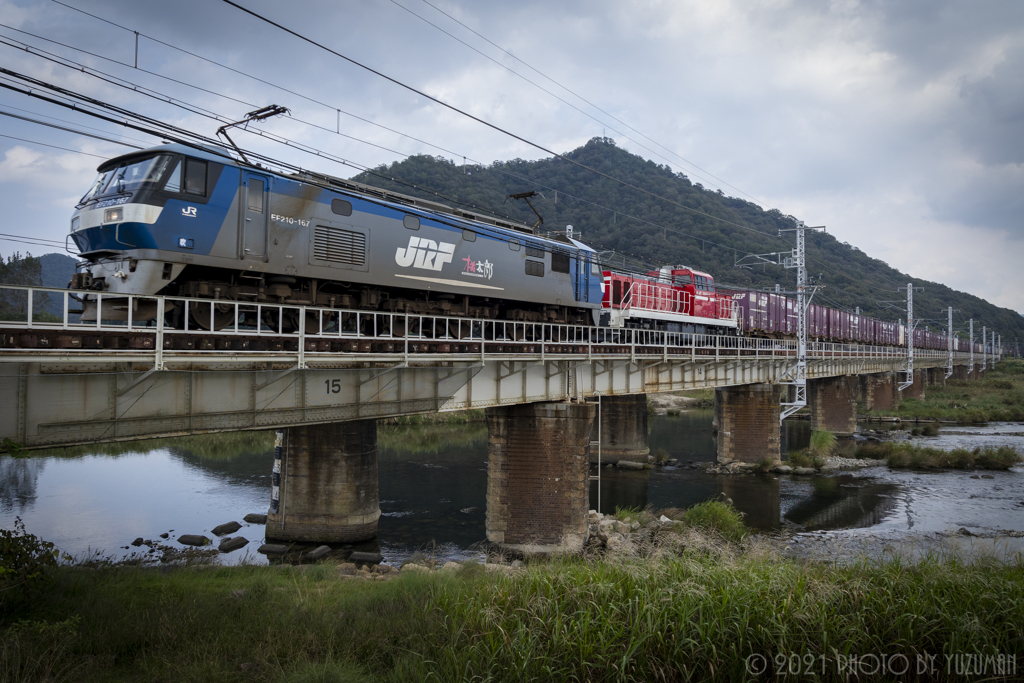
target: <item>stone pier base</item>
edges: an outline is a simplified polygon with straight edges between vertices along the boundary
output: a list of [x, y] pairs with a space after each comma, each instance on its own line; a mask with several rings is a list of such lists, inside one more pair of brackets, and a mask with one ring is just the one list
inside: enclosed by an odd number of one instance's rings
[[[903, 398], [913, 398], [921, 400], [925, 400], [925, 388], [926, 380], [925, 376], [926, 370], [916, 369], [913, 375], [913, 384], [902, 391]], [[905, 373], [897, 373], [898, 382], [903, 382], [906, 376]]]
[[558, 552], [573, 552], [581, 549], [589, 534], [587, 515], [589, 507], [589, 448], [597, 405], [588, 403], [535, 403], [487, 409], [489, 465], [488, 472], [486, 531], [488, 540], [513, 551], [525, 554], [548, 554]]
[[867, 374], [859, 377], [861, 392], [861, 401], [865, 412], [876, 410], [884, 411], [897, 409], [899, 402], [899, 393], [896, 388], [897, 384], [896, 374], [890, 372]]
[[952, 379], [961, 380], [968, 380], [969, 368], [964, 365], [956, 365], [953, 369]]
[[839, 436], [850, 436], [857, 432], [857, 393], [851, 377], [839, 376], [808, 380], [807, 387], [808, 406], [811, 414], [811, 427], [813, 431], [829, 431]]
[[768, 384], [750, 384], [716, 389], [715, 412], [718, 426], [717, 449], [717, 459], [719, 463], [733, 461], [755, 463], [765, 458], [779, 460], [781, 445], [780, 418], [780, 403], [783, 393], [782, 387]]
[[933, 368], [928, 368], [924, 370], [927, 378], [927, 385], [932, 386], [945, 386], [945, 377], [946, 367], [935, 367]]
[[[623, 460], [646, 461], [649, 454], [647, 398], [645, 394], [602, 397], [600, 404], [601, 448], [602, 462], [612, 462]], [[591, 449], [590, 455], [593, 463], [597, 458], [596, 449]]]
[[267, 514], [266, 533], [268, 539], [293, 542], [340, 543], [362, 541], [375, 537], [380, 513], [379, 502], [376, 424], [374, 420], [357, 421], [293, 427], [287, 429], [282, 458], [279, 512]]

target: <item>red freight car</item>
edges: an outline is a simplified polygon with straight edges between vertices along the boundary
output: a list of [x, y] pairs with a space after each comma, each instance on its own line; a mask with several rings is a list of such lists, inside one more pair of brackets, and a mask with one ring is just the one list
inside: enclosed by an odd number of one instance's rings
[[713, 277], [709, 274], [680, 266], [666, 266], [657, 271], [649, 271], [645, 277], [604, 270], [603, 297], [603, 314], [608, 314], [608, 324], [613, 327], [642, 327], [675, 331], [711, 332], [719, 328], [735, 329], [738, 325], [732, 296], [716, 293]]

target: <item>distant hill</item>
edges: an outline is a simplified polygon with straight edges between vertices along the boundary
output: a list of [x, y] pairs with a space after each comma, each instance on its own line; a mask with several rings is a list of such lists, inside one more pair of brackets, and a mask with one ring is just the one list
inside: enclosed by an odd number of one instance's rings
[[66, 288], [75, 272], [76, 259], [65, 254], [51, 253], [39, 257], [41, 265], [41, 275], [42, 285], [47, 287]]
[[[37, 257], [27, 254], [16, 253], [5, 258], [0, 257], [0, 284], [31, 285], [59, 288], [67, 288], [75, 269], [76, 259], [65, 254], [52, 253]], [[63, 304], [60, 297], [40, 294], [35, 301], [36, 310], [42, 310], [60, 317], [63, 313]], [[5, 302], [13, 301], [18, 297], [2, 297]], [[20, 304], [25, 304], [23, 295]]]
[[[582, 240], [598, 249], [614, 251], [615, 263], [632, 254], [649, 265], [686, 264], [711, 273], [720, 284], [754, 289], [795, 286], [795, 274], [778, 266], [735, 267], [736, 259], [746, 254], [784, 251], [792, 247], [792, 234], [785, 242], [777, 237], [779, 230], [793, 226], [778, 210], [765, 211], [753, 203], [704, 188], [684, 175], [618, 148], [609, 138], [595, 138], [564, 156], [694, 209], [690, 212], [638, 192], [560, 159], [495, 161], [492, 165], [463, 167], [443, 158], [416, 156], [352, 177], [358, 182], [449, 204], [433, 193], [379, 177], [394, 177], [480, 207], [494, 207], [518, 221], [533, 225], [537, 217], [524, 202], [505, 198], [510, 194], [533, 190], [544, 193], [530, 200], [544, 218], [542, 229], [561, 232], [568, 223], [582, 234]], [[945, 328], [947, 305], [956, 309], [956, 326], [970, 317], [1000, 331], [1005, 340], [1024, 335], [1024, 316], [1010, 309], [1000, 308], [976, 296], [905, 274], [826, 233], [814, 232], [807, 239], [808, 271], [825, 285], [814, 301], [863, 313], [883, 319], [899, 319], [905, 314], [878, 302], [903, 298], [896, 288], [911, 282], [926, 289], [915, 294], [915, 312], [919, 317], [939, 320], [930, 329]]]

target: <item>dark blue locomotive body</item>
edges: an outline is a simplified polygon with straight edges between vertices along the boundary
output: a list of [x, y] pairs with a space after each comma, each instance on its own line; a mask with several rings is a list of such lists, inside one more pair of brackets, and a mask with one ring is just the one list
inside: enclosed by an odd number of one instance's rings
[[112, 159], [98, 168], [100, 174], [72, 217], [71, 235], [86, 262], [71, 284], [76, 289], [104, 292], [105, 301], [118, 293], [165, 294], [229, 301], [260, 302], [533, 321], [594, 323], [601, 304], [601, 274], [592, 248], [567, 236], [541, 237], [526, 226], [462, 212], [442, 205], [321, 175], [282, 175], [214, 153], [179, 145], [167, 145]]

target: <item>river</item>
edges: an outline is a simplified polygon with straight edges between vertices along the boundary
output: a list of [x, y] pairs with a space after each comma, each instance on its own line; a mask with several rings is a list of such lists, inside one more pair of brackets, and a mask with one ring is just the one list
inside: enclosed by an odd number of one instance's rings
[[[56, 450], [22, 458], [0, 456], [0, 525], [9, 529], [19, 516], [28, 530], [78, 559], [97, 556], [118, 559], [150, 551], [129, 545], [135, 537], [162, 542], [159, 534], [168, 533], [170, 546], [180, 534], [210, 534], [214, 526], [268, 509], [273, 439], [269, 433], [238, 433]], [[601, 511], [611, 512], [617, 507], [684, 507], [725, 493], [754, 528], [807, 534], [824, 531], [845, 534], [907, 535], [954, 531], [962, 527], [974, 533], [1024, 532], [1024, 467], [990, 474], [992, 478], [972, 478], [973, 472], [951, 471], [935, 472], [891, 471], [885, 466], [805, 477], [778, 475], [708, 476], [698, 466], [716, 457], [710, 411], [693, 410], [677, 416], [651, 416], [650, 450], [678, 460], [678, 466], [639, 471], [608, 468], [601, 470]], [[381, 511], [378, 539], [359, 549], [379, 549], [392, 564], [422, 550], [448, 560], [481, 557], [478, 543], [484, 539], [487, 451], [485, 424], [380, 427], [378, 440]], [[995, 423], [982, 427], [949, 427], [950, 434], [921, 438], [922, 443], [943, 447], [1011, 444], [1024, 453], [1024, 437], [1006, 434], [1024, 432], [1024, 425]], [[247, 548], [216, 558], [225, 564], [267, 561], [255, 551], [263, 540], [262, 525], [246, 525], [237, 533], [251, 541]], [[784, 451], [804, 447], [811, 436], [807, 421], [790, 421], [784, 431]], [[591, 487], [591, 507], [598, 507], [597, 481]]]

